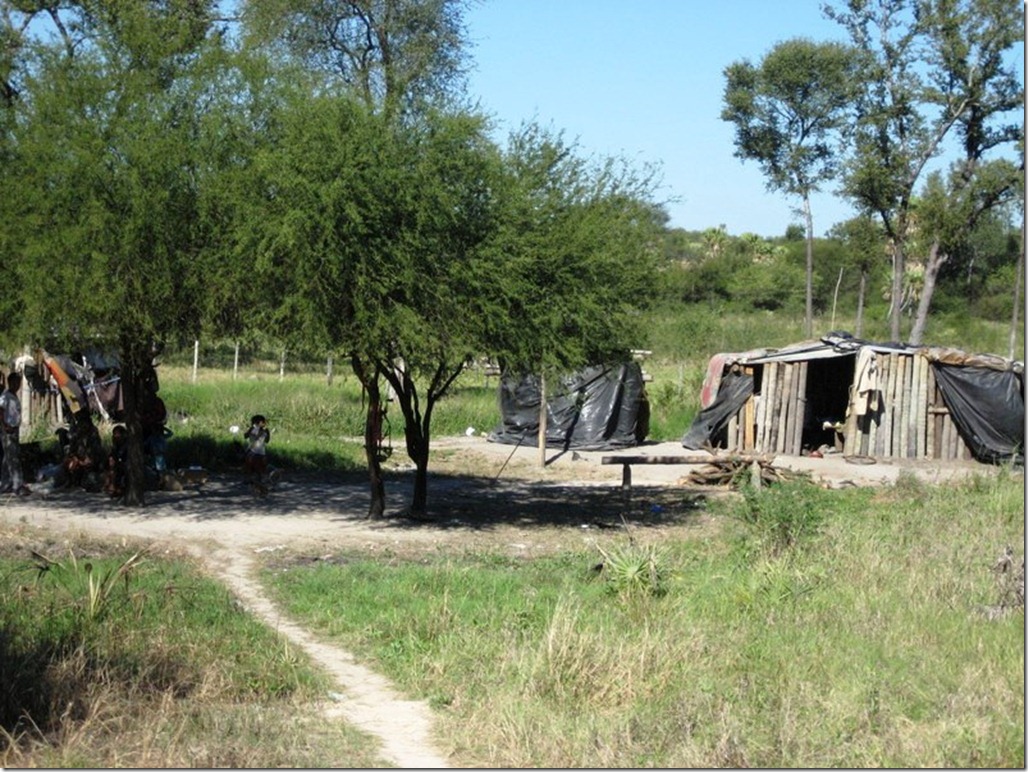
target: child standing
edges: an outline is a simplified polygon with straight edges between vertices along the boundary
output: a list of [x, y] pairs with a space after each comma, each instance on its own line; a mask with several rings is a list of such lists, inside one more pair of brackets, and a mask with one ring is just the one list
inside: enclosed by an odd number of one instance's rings
[[270, 431], [267, 425], [267, 420], [263, 415], [257, 414], [252, 417], [250, 426], [244, 435], [247, 445], [244, 462], [244, 470], [253, 480], [256, 485], [261, 486], [268, 466], [267, 459], [267, 444], [270, 440]]

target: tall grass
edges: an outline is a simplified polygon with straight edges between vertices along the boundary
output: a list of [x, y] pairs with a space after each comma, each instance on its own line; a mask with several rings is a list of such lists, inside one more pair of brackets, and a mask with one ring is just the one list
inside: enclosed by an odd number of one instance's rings
[[85, 767], [246, 767], [315, 766], [335, 758], [340, 766], [362, 766], [376, 759], [370, 741], [355, 732], [328, 731], [327, 723], [315, 714], [303, 720], [310, 734], [296, 736], [297, 713], [311, 713], [310, 702], [324, 692], [325, 683], [292, 648], [237, 607], [223, 587], [205, 578], [187, 561], [92, 543], [57, 552], [17, 529], [3, 532], [0, 553], [0, 747], [0, 766]]
[[[351, 554], [342, 565], [297, 566], [266, 576], [292, 614], [372, 660], [410, 691], [434, 703], [463, 765], [514, 767], [739, 767], [1003, 767], [1024, 765], [1024, 608], [995, 618], [984, 612], [1001, 594], [991, 567], [1006, 545], [1023, 545], [1023, 477], [1007, 474], [950, 487], [928, 487], [906, 478], [889, 488], [840, 491], [780, 486], [763, 491], [761, 505], [738, 496], [711, 505], [721, 525], [717, 536], [664, 542], [649, 555], [658, 561], [666, 592], [611, 592], [591, 550], [526, 561], [486, 553], [382, 563]], [[627, 546], [612, 536], [607, 553]]]

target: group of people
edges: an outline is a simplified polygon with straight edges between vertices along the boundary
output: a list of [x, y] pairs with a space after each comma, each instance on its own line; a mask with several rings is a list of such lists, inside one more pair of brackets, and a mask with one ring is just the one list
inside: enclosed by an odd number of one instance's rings
[[[114, 498], [124, 495], [127, 480], [127, 466], [128, 434], [125, 425], [117, 424], [112, 428], [110, 448], [105, 454], [99, 432], [87, 409], [73, 413], [70, 428], [59, 428], [56, 433], [62, 449], [62, 459], [55, 477], [56, 487], [79, 487], [96, 492], [102, 490]], [[20, 394], [23, 379], [20, 373], [12, 372], [5, 377], [0, 373], [0, 442], [0, 493], [26, 497], [32, 493], [24, 481], [20, 453], [20, 434], [22, 419], [22, 406]], [[165, 424], [167, 414], [163, 401], [154, 394], [141, 411], [145, 469], [158, 485], [166, 469], [165, 455], [167, 439], [171, 434]], [[249, 427], [243, 436], [245, 442], [244, 471], [254, 485], [266, 491], [268, 468], [267, 446], [272, 436], [265, 416], [258, 414], [253, 416]]]

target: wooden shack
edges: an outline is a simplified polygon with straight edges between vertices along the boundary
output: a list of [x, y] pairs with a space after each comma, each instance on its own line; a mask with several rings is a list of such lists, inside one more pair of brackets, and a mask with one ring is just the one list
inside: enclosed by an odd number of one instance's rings
[[1023, 455], [1024, 396], [1023, 363], [991, 355], [976, 355], [948, 348], [879, 344], [834, 336], [781, 349], [760, 349], [740, 354], [719, 354], [711, 359], [702, 397], [702, 411], [683, 440], [684, 447], [801, 455], [817, 451], [878, 458], [975, 459], [994, 463]]

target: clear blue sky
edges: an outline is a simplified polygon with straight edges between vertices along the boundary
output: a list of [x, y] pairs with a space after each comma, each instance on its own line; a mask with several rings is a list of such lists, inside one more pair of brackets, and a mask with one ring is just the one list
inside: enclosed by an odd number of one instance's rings
[[[498, 122], [498, 142], [527, 120], [561, 131], [586, 155], [622, 156], [634, 162], [659, 164], [664, 185], [658, 197], [666, 201], [672, 227], [699, 230], [724, 224], [731, 235], [750, 232], [765, 236], [781, 236], [790, 223], [803, 221], [793, 210], [799, 201], [767, 191], [758, 164], [734, 157], [733, 126], [720, 118], [725, 66], [744, 58], [756, 64], [778, 42], [799, 36], [819, 40], [846, 40], [843, 28], [820, 13], [821, 0], [483, 0], [468, 11], [466, 18], [474, 65], [469, 80], [469, 94]], [[821, 235], [836, 223], [854, 215], [851, 207], [833, 193], [831, 184], [811, 201], [816, 235]]]

